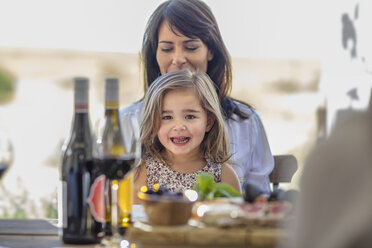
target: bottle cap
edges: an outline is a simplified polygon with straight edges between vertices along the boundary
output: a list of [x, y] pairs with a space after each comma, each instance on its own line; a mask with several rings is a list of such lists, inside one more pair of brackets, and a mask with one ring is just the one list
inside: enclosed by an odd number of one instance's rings
[[88, 94], [89, 84], [89, 80], [88, 78], [80, 77], [75, 77], [74, 80], [74, 91], [75, 111], [78, 110], [87, 110], [88, 108]]
[[117, 78], [106, 78], [105, 81], [105, 100], [106, 108], [111, 106], [112, 107], [118, 107], [119, 101], [119, 79]]

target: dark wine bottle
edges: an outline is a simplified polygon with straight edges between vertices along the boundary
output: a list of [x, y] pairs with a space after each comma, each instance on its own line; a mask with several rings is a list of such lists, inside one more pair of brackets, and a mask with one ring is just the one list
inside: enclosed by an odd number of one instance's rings
[[[74, 78], [74, 114], [72, 126], [70, 134], [65, 143], [62, 150], [62, 159], [60, 175], [61, 187], [59, 203], [59, 210], [61, 225], [61, 236], [64, 243], [80, 244], [89, 243], [99, 243], [103, 234], [102, 227], [103, 218], [99, 218], [98, 209], [103, 199], [103, 184], [100, 185], [98, 179], [101, 173], [97, 166], [93, 161], [94, 139], [91, 132], [90, 121], [88, 111], [88, 92], [89, 82], [87, 78]], [[102, 191], [98, 191], [101, 186]]]
[[[130, 158], [126, 156], [127, 153], [125, 148], [122, 129], [119, 119], [119, 80], [116, 78], [105, 78], [105, 122], [102, 137], [102, 150], [99, 165], [101, 165], [101, 171], [105, 173], [108, 180], [119, 180], [118, 198], [119, 204], [119, 210], [117, 214], [119, 216], [118, 225], [119, 232], [122, 234], [131, 221], [132, 204], [133, 200], [132, 192], [133, 186], [133, 176], [131, 170], [134, 164], [134, 158]], [[106, 197], [106, 225], [105, 230], [106, 234], [110, 234], [111, 212], [111, 207], [110, 194], [107, 194]], [[107, 193], [111, 191], [109, 188], [105, 188]]]

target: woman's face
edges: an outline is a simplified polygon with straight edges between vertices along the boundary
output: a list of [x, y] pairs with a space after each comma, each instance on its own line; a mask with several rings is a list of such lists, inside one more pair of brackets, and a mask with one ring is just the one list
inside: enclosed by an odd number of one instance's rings
[[156, 58], [162, 75], [168, 72], [185, 69], [198, 70], [203, 72], [207, 72], [207, 67], [208, 61], [213, 60], [213, 54], [202, 41], [198, 38], [191, 38], [187, 37], [175, 30], [176, 34], [170, 29], [168, 21], [163, 21], [159, 28], [158, 41], [158, 46], [156, 54]]

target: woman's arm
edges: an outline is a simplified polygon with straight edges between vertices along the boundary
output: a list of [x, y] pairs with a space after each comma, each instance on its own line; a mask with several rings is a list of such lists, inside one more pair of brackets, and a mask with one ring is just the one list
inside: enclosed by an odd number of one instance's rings
[[274, 166], [274, 161], [263, 124], [257, 112], [245, 106], [238, 105], [250, 114], [250, 118], [244, 120], [240, 119], [236, 116], [234, 116], [234, 120], [230, 119], [226, 122], [226, 125], [229, 137], [232, 156], [230, 159], [232, 163], [232, 167], [236, 172], [241, 184], [248, 180], [255, 182], [267, 195], [271, 192], [269, 176]]
[[142, 163], [135, 169], [134, 174], [133, 193], [133, 204], [139, 204], [141, 203], [137, 195], [137, 194], [142, 186], [147, 185], [146, 170], [145, 165], [146, 164]]
[[230, 165], [225, 163], [221, 167], [221, 182], [224, 183], [231, 185], [231, 186], [239, 192], [241, 193], [241, 186], [237, 175], [233, 169]]

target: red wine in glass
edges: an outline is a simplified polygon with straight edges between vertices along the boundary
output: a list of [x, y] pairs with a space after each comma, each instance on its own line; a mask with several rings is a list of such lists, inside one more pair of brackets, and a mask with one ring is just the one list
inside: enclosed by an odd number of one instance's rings
[[135, 158], [131, 156], [126, 156], [116, 157], [118, 158], [108, 156], [106, 157], [102, 157], [98, 159], [97, 160], [98, 167], [103, 174], [108, 178], [111, 180], [119, 180], [124, 178], [126, 174], [132, 170], [134, 168], [135, 164]]

